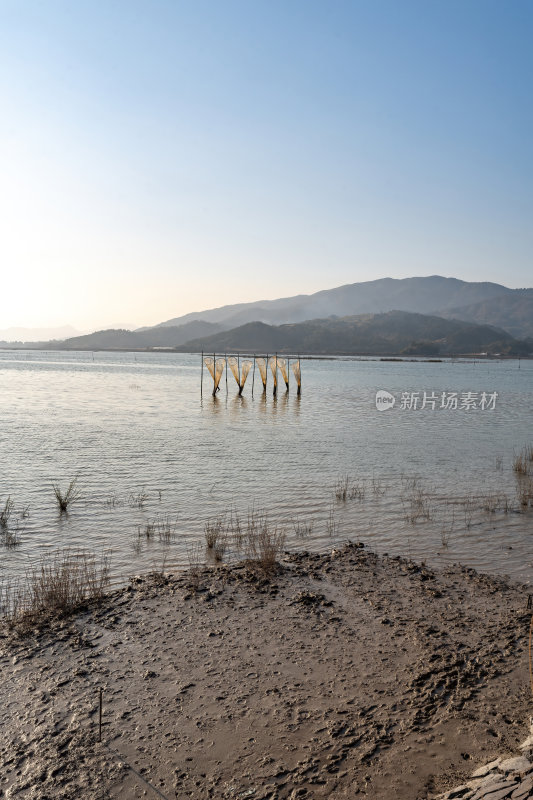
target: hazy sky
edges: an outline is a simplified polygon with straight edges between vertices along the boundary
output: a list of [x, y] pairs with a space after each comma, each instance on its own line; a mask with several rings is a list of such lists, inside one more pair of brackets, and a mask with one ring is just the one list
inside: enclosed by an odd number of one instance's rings
[[440, 274], [517, 286], [533, 286], [533, 2], [529, 0], [211, 0], [104, 0], [0, 0], [0, 253], [2, 284], [0, 327], [70, 324], [85, 329], [121, 322], [151, 324], [194, 310], [235, 302], [290, 295], [378, 277]]

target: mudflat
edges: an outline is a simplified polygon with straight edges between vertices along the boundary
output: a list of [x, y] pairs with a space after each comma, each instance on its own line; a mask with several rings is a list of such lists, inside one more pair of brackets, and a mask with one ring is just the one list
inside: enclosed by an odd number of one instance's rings
[[[95, 799], [106, 798], [354, 798], [413, 800], [432, 797], [468, 777], [477, 766], [508, 752], [511, 756], [528, 731], [532, 692], [529, 685], [527, 588], [456, 565], [440, 572], [405, 559], [380, 557], [351, 542], [325, 555], [303, 552], [286, 556], [275, 575], [265, 576], [256, 565], [221, 566], [190, 573], [133, 579], [132, 584], [65, 618], [57, 618], [22, 635], [4, 629], [0, 643], [0, 797]], [[103, 689], [102, 739], [99, 743], [99, 688]]]

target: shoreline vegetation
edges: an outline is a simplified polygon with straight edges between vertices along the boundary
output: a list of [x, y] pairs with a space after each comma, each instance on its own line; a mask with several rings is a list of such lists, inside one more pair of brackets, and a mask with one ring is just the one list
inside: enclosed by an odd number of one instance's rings
[[[374, 555], [360, 543], [348, 542], [325, 553], [280, 552], [265, 565], [249, 551], [245, 560], [232, 565], [194, 566], [186, 572], [137, 576], [124, 588], [83, 600], [67, 613], [60, 609], [33, 618], [28, 626], [1, 627], [0, 658], [3, 680], [0, 686], [0, 796], [42, 798], [221, 798], [293, 799], [370, 797], [379, 800], [425, 800], [466, 781], [476, 767], [514, 751], [527, 734], [531, 695], [528, 673], [528, 588], [456, 564], [439, 571], [405, 558]], [[102, 689], [102, 738], [99, 742], [98, 709]]]
[[[203, 527], [203, 542], [199, 535], [191, 535], [177, 513], [162, 505], [162, 489], [148, 491], [145, 487], [121, 494], [116, 491], [100, 496], [84, 491], [80, 474], [62, 483], [51, 481], [50, 501], [56, 507], [58, 524], [68, 520], [72, 507], [99, 508], [104, 515], [125, 508], [138, 512], [137, 524], [133, 526], [129, 543], [132, 558], [151, 558], [152, 569], [183, 568], [185, 557], [193, 570], [210, 563], [234, 563], [244, 558], [259, 563], [268, 571], [286, 547], [300, 549], [305, 543], [309, 549], [333, 546], [346, 538], [346, 524], [343, 514], [348, 508], [374, 509], [374, 517], [382, 498], [396, 503], [400, 521], [414, 531], [424, 524], [434, 543], [423, 555], [432, 562], [471, 531], [490, 522], [492, 530], [519, 515], [527, 522], [533, 510], [533, 445], [527, 443], [507, 457], [513, 487], [472, 491], [459, 495], [445, 495], [423, 475], [400, 473], [395, 482], [388, 476], [340, 474], [324, 498], [322, 513], [299, 513], [296, 508], [286, 516], [271, 515], [268, 510], [253, 503], [245, 510], [234, 504], [207, 518]], [[32, 539], [25, 529], [33, 510], [15, 494], [0, 497], [0, 548], [22, 552], [29, 558], [26, 573], [0, 575], [0, 618], [14, 618], [37, 605], [33, 598], [43, 596], [44, 587], [36, 589], [36, 574], [49, 575], [49, 581], [68, 594], [69, 587], [60, 586], [63, 580], [79, 568], [88, 575], [94, 573], [96, 557], [89, 544], [49, 550], [37, 560], [31, 551]], [[114, 546], [111, 542], [100, 554], [106, 564], [105, 575], [116, 585], [125, 575], [113, 574], [109, 561]], [[495, 454], [493, 468], [497, 474], [504, 474], [504, 454]], [[143, 568], [142, 564], [132, 562], [129, 572]], [[407, 535], [408, 553], [412, 556]]]

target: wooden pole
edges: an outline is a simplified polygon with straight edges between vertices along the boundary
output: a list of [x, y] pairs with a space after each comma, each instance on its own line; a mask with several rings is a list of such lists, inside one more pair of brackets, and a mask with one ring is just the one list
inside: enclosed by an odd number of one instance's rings
[[213, 382], [214, 380], [213, 389], [213, 397], [215, 397], [216, 393], [216, 355], [214, 352], [213, 357]]
[[203, 395], [203, 375], [204, 361], [204, 357], [203, 352], [202, 350], [201, 357], [201, 399]]
[[238, 379], [239, 393], [238, 391], [239, 397], [242, 393], [241, 379], [240, 370], [240, 357], [239, 352], [237, 356], [238, 366]]
[[266, 357], [266, 362], [265, 379], [264, 392], [266, 393], [268, 379], [269, 363], [269, 357], [267, 352]]
[[253, 365], [253, 369], [252, 388], [252, 397], [253, 399], [254, 388], [255, 372], [256, 360], [256, 356], [254, 353]]
[[225, 374], [226, 390], [226, 394], [228, 394], [228, 373], [227, 375], [228, 370], [227, 353], [225, 355]]
[[276, 396], [277, 392], [277, 353], [276, 351], [275, 358], [274, 383], [273, 394], [273, 396]]
[[103, 690], [100, 686], [99, 693], [99, 742], [101, 742], [102, 736], [102, 716], [103, 694]]

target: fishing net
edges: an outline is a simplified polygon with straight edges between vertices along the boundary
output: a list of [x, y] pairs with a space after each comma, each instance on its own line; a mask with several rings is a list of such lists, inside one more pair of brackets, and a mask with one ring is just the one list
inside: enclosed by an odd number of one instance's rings
[[246, 360], [242, 362], [241, 369], [241, 379], [240, 384], [241, 392], [244, 387], [247, 377], [253, 365], [253, 361]]
[[264, 389], [266, 389], [267, 377], [267, 364], [265, 358], [260, 357], [256, 359], [256, 363], [258, 367], [261, 377]]
[[225, 359], [221, 358], [216, 360], [215, 377], [214, 379], [215, 383], [215, 388], [218, 388], [220, 381], [224, 371], [225, 365]]
[[212, 357], [205, 357], [204, 360], [205, 365], [210, 373], [212, 378], [214, 379], [215, 375], [215, 369], [214, 367], [215, 363], [215, 359]]
[[253, 365], [253, 362], [249, 360], [243, 360], [240, 365], [240, 375], [239, 372], [239, 360], [235, 357], [232, 356], [228, 358], [228, 364], [232, 372], [239, 387], [239, 393], [242, 393], [247, 377]]
[[277, 357], [271, 357], [269, 360], [269, 365], [271, 369], [273, 375], [274, 381], [274, 385], [276, 388], [277, 384], [277, 377], [278, 361]]
[[295, 361], [291, 364], [293, 372], [297, 382], [298, 387], [300, 388], [301, 384], [301, 373], [300, 360], [296, 360], [298, 361]]
[[225, 363], [225, 359], [220, 358], [215, 360], [215, 357], [204, 357], [204, 363], [213, 379], [214, 383], [214, 392], [218, 389], [221, 377], [224, 371]]
[[233, 374], [238, 385], [240, 386], [239, 366], [237, 358], [232, 356], [228, 358], [228, 364]]
[[285, 383], [288, 389], [289, 383], [287, 360], [284, 358], [278, 358], [278, 367], [283, 377]]

